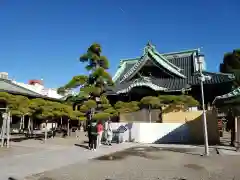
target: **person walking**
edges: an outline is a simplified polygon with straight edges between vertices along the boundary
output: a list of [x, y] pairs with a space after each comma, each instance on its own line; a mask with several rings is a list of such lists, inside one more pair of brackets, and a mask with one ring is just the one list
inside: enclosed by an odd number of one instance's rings
[[109, 121], [107, 122], [106, 133], [107, 138], [106, 143], [107, 145], [111, 146], [111, 144], [113, 136], [113, 132], [112, 128], [111, 121]]
[[96, 151], [97, 145], [97, 138], [98, 134], [97, 129], [97, 121], [95, 120], [91, 120], [90, 125], [90, 139], [89, 137], [90, 141], [90, 150]]
[[97, 145], [98, 147], [101, 146], [101, 143], [103, 131], [103, 126], [101, 121], [99, 121], [97, 125], [97, 130], [98, 134], [97, 141]]

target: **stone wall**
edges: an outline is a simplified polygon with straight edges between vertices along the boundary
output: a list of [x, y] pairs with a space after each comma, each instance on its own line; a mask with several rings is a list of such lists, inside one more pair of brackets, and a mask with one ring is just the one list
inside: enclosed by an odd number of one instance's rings
[[[148, 110], [144, 109], [134, 112], [130, 113], [121, 113], [120, 116], [120, 122], [149, 122], [149, 115]], [[158, 122], [159, 120], [159, 115], [161, 111], [156, 109], [157, 110], [151, 110], [152, 123], [153, 122]]]

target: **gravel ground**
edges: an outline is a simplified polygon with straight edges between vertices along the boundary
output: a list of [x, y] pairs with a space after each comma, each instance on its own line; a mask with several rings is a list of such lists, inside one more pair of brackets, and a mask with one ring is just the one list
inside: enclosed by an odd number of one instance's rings
[[203, 157], [196, 153], [190, 151], [192, 150], [165, 149], [154, 147], [136, 147], [124, 151], [101, 157], [91, 160], [84, 164], [80, 163], [74, 164], [50, 171], [31, 176], [25, 179], [32, 180], [209, 180], [207, 179], [216, 180], [240, 180], [240, 172], [238, 167], [240, 167], [240, 156], [222, 156], [212, 153], [211, 157]]

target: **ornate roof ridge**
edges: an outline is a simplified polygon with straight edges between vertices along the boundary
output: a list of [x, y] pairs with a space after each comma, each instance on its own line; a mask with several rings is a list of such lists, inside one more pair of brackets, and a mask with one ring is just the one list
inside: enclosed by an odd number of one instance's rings
[[198, 51], [198, 48], [194, 49], [189, 49], [180, 51], [176, 52], [178, 51], [166, 53], [162, 53], [162, 55], [169, 55], [182, 54], [187, 53], [194, 52]]
[[[173, 64], [163, 57], [160, 53], [156, 52], [155, 52], [151, 50], [150, 52], [149, 50], [149, 52], [151, 55], [156, 54], [154, 55], [158, 57], [154, 57], [152, 58], [158, 58], [160, 59], [167, 64], [168, 68], [164, 66], [166, 68], [171, 72], [180, 77], [185, 78], [187, 77], [181, 73], [180, 72], [181, 68], [180, 68]], [[159, 61], [157, 59], [155, 60]], [[154, 53], [152, 54], [150, 53]]]
[[132, 61], [140, 59], [142, 57], [137, 57], [133, 58], [128, 58], [120, 59], [120, 62], [128, 61]]
[[232, 79], [236, 78], [235, 77], [234, 74], [228, 73], [215, 72], [203, 71], [203, 73], [205, 73], [217, 75], [223, 75], [227, 76]]
[[[189, 49], [178, 51], [165, 53], [161, 53], [157, 52], [160, 54], [164, 56], [167, 55], [167, 56], [177, 54], [181, 54], [193, 52], [199, 51], [199, 48], [194, 48], [196, 49]], [[142, 57], [140, 56], [133, 58], [126, 58], [120, 59], [120, 63], [122, 62], [129, 61], [133, 61], [138, 60]]]

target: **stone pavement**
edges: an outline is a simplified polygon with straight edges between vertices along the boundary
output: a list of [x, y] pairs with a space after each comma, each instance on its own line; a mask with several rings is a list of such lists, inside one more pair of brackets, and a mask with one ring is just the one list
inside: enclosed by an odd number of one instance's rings
[[204, 151], [204, 147], [192, 146], [170, 145], [141, 145], [115, 153], [93, 159], [84, 164], [82, 163], [77, 163], [52, 170], [33, 175], [27, 178], [29, 180], [234, 180], [240, 180], [240, 173], [239, 169], [240, 165], [240, 156], [222, 156], [215, 153], [214, 148], [209, 149], [212, 151], [210, 157], [204, 157], [200, 156]]
[[[130, 144], [132, 143], [115, 144], [111, 147], [106, 146], [102, 146], [97, 152], [92, 152], [84, 148], [81, 142], [82, 142], [86, 139], [79, 141], [73, 138], [69, 139], [55, 138], [57, 139], [50, 139], [45, 143], [35, 140], [30, 140], [19, 142], [11, 142], [12, 147], [8, 150], [4, 149], [0, 150], [0, 163], [1, 167], [0, 172], [0, 180], [8, 179], [8, 177], [13, 177], [18, 179], [16, 180], [20, 180], [27, 176], [53, 170], [56, 169], [63, 168], [72, 164], [80, 163], [80, 164], [88, 162], [88, 160], [96, 157], [123, 150], [131, 147], [140, 146], [151, 146], [163, 148], [168, 151], [176, 152], [183, 152], [189, 154], [203, 154], [204, 150], [203, 146], [182, 145], [166, 144], [167, 145], [161, 144], [156, 145], [148, 144]], [[231, 148], [226, 149], [226, 147], [220, 146], [211, 146], [210, 151], [211, 155], [216, 155], [216, 149], [218, 149], [221, 155], [240, 155], [240, 153], [235, 151]], [[76, 142], [79, 146], [74, 145]]]
[[[10, 177], [17, 178], [15, 179], [20, 180], [27, 176], [50, 170], [64, 166], [66, 166], [70, 164], [87, 162], [88, 160], [98, 156], [104, 155], [125, 149], [131, 147], [136, 146], [136, 144], [122, 143], [124, 144], [114, 144], [112, 147], [108, 146], [103, 146], [95, 152], [90, 151], [84, 148], [72, 145], [71, 147], [67, 146], [53, 145], [54, 146], [48, 145], [49, 146], [43, 144], [38, 147], [42, 149], [35, 152], [29, 152], [25, 154], [20, 154], [8, 156], [0, 158], [0, 180], [6, 180]], [[13, 147], [16, 146], [21, 146], [21, 143], [13, 143]], [[24, 147], [28, 147], [25, 143]]]

